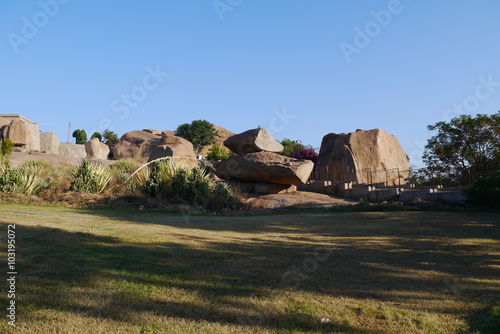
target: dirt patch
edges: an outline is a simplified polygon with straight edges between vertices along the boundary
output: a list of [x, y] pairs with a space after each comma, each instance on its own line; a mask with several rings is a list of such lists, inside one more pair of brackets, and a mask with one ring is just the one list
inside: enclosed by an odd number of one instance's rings
[[[34, 152], [13, 152], [8, 158], [12, 166], [19, 166], [23, 165], [26, 161], [33, 160], [40, 160], [45, 161], [51, 163], [55, 165], [78, 165], [84, 160], [82, 159], [76, 158], [48, 153]], [[102, 164], [111, 165], [117, 161], [114, 160], [92, 160], [90, 161], [98, 162]]]

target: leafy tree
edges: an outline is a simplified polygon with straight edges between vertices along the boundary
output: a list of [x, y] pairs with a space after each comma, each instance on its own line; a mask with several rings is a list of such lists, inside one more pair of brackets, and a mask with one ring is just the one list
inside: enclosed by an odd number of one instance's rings
[[483, 206], [487, 206], [496, 207], [500, 208], [500, 171], [491, 174], [487, 177], [481, 177], [465, 190], [466, 195], [471, 203]]
[[72, 137], [74, 137], [76, 140], [76, 144], [85, 144], [87, 141], [87, 135], [85, 131], [85, 130], [78, 129], [73, 132]]
[[434, 169], [437, 173], [441, 173], [454, 182], [461, 184], [468, 182], [469, 178], [476, 178], [482, 176], [487, 176], [493, 172], [500, 170], [500, 111], [492, 115], [479, 114], [474, 117], [467, 115], [461, 115], [450, 120], [450, 122], [439, 122], [434, 125], [429, 125], [427, 129], [438, 132], [429, 139], [424, 152], [423, 159], [427, 166]]
[[14, 145], [14, 142], [10, 139], [8, 138], [0, 142], [1, 143], [0, 156], [0, 162], [3, 162], [4, 157], [8, 156], [12, 153]]
[[213, 124], [205, 120], [196, 120], [191, 122], [191, 124], [186, 123], [179, 125], [176, 131], [175, 130], [176, 135], [181, 137], [191, 142], [197, 154], [203, 146], [210, 145], [215, 143], [215, 138], [218, 134], [217, 130], [214, 128]]
[[118, 135], [114, 132], [107, 129], [103, 131], [102, 138], [106, 139], [105, 144], [106, 144], [110, 147], [114, 146], [118, 140]]
[[94, 132], [91, 137], [90, 139], [97, 138], [100, 140], [98, 141], [102, 141], [102, 134], [98, 132]]
[[229, 158], [229, 156], [227, 152], [221, 147], [217, 144], [213, 144], [213, 146], [209, 149], [209, 153], [207, 154], [206, 158], [212, 160], [224, 160]]
[[280, 143], [284, 146], [284, 150], [280, 154], [289, 157], [291, 157], [292, 152], [297, 152], [303, 149], [304, 145], [298, 141], [296, 140], [292, 140], [285, 138]]

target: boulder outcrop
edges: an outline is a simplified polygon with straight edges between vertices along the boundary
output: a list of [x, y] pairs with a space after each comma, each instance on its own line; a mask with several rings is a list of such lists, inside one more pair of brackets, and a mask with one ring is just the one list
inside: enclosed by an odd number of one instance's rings
[[381, 129], [375, 129], [371, 130], [358, 130], [352, 133], [347, 133], [337, 134], [331, 133], [323, 137], [316, 168], [320, 180], [339, 182], [375, 183], [386, 182], [390, 185], [397, 185], [399, 182], [404, 183], [404, 178], [409, 177], [409, 164], [405, 153], [396, 137]]
[[[222, 148], [228, 153], [232, 152], [229, 148], [224, 145], [224, 141], [231, 137], [235, 135], [236, 134], [222, 127], [215, 125], [214, 124], [214, 128], [217, 130], [218, 134], [215, 138], [215, 144], [216, 144]], [[199, 154], [203, 156], [204, 157], [206, 157], [213, 145], [209, 145], [205, 146], [201, 149]]]
[[97, 138], [92, 138], [91, 140], [86, 143], [85, 142], [85, 147], [87, 155], [87, 159], [92, 159], [107, 160], [110, 150], [108, 146], [104, 143], [103, 143]]
[[112, 149], [114, 160], [125, 159], [132, 159], [143, 163], [147, 162], [153, 148], [159, 145], [162, 137], [145, 131], [131, 131], [126, 133], [120, 138]]
[[217, 176], [223, 179], [256, 182], [264, 182], [289, 185], [306, 183], [311, 173], [314, 166], [314, 162], [307, 160], [302, 160], [290, 158], [269, 152], [256, 152], [232, 157], [219, 165], [216, 172]]
[[282, 144], [277, 141], [265, 128], [255, 128], [230, 137], [224, 141], [224, 145], [230, 149], [233, 152], [237, 154], [242, 154], [258, 152], [267, 152], [278, 153], [282, 152], [284, 148]]
[[161, 139], [158, 146], [152, 149], [148, 161], [155, 160], [159, 158], [169, 157], [173, 157], [175, 163], [178, 163], [190, 168], [194, 167], [198, 165], [195, 155], [192, 143], [188, 141], [183, 138], [173, 135], [168, 131], [163, 131]]

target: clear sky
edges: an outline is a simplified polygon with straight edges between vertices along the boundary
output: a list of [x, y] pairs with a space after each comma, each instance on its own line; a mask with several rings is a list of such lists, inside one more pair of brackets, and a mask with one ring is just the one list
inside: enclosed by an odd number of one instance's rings
[[495, 113], [500, 109], [500, 0], [370, 0], [153, 0], [149, 1], [45, 0], [1, 0], [0, 8], [0, 113], [21, 114], [38, 123], [43, 131], [56, 132], [62, 142], [67, 140], [68, 122], [90, 134], [109, 128], [121, 135], [128, 131], [147, 128], [175, 130], [178, 125], [202, 118], [237, 133], [259, 126], [269, 129], [279, 141], [284, 138], [296, 139], [319, 148], [323, 136], [331, 132], [339, 133], [365, 129], [381, 128], [397, 136], [412, 162], [417, 164], [426, 140], [431, 135], [426, 126], [460, 114]]

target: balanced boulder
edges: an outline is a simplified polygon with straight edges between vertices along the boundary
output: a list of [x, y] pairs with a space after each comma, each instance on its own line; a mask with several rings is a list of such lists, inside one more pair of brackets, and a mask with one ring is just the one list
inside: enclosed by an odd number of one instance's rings
[[258, 152], [266, 152], [279, 153], [283, 151], [284, 147], [264, 128], [255, 128], [230, 137], [224, 141], [224, 145], [237, 154], [242, 154]]
[[162, 137], [145, 131], [131, 131], [126, 133], [117, 141], [112, 150], [113, 154], [113, 158], [117, 160], [122, 159], [130, 159], [142, 162], [147, 162], [153, 148], [159, 145]]
[[103, 143], [97, 138], [92, 138], [91, 140], [86, 143], [85, 142], [85, 147], [88, 159], [92, 159], [107, 160], [108, 155], [110, 151], [109, 146], [104, 143]]
[[316, 167], [320, 180], [339, 182], [378, 183], [386, 182], [392, 185], [396, 185], [400, 183], [404, 183], [404, 179], [408, 177], [410, 167], [405, 153], [398, 141], [396, 137], [381, 129], [375, 129], [371, 130], [358, 130], [352, 133], [347, 133], [337, 134], [331, 133], [323, 137], [319, 155]]
[[306, 183], [312, 171], [314, 164], [312, 161], [289, 158], [281, 155], [269, 152], [256, 152], [232, 157], [224, 162], [218, 167], [216, 172], [217, 176], [223, 179], [256, 182], [264, 182], [289, 185]]

